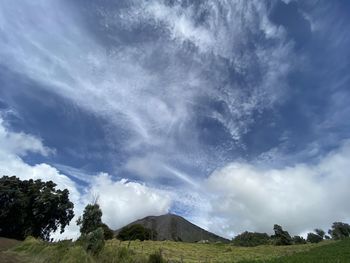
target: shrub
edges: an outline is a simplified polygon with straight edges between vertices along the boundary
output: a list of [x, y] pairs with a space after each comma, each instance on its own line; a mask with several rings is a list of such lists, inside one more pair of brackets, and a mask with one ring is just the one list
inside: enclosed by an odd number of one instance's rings
[[160, 249], [159, 251], [157, 251], [150, 255], [149, 258], [148, 263], [166, 263], [166, 261], [163, 257]]
[[322, 241], [323, 239], [320, 235], [313, 233], [308, 233], [307, 237], [307, 241], [311, 243], [318, 243]]
[[85, 250], [90, 252], [93, 254], [97, 254], [103, 249], [104, 245], [104, 233], [102, 228], [100, 227], [95, 230], [87, 234], [82, 234], [78, 242], [79, 243], [80, 243]]
[[233, 240], [233, 244], [237, 246], [251, 247], [260, 245], [269, 244], [270, 240], [269, 236], [265, 233], [250, 232], [246, 231], [236, 236]]

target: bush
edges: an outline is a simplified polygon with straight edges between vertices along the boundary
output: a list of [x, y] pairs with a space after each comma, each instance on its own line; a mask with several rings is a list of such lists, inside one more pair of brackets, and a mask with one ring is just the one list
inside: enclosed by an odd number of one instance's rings
[[308, 233], [307, 237], [307, 241], [311, 243], [318, 243], [322, 241], [323, 239], [320, 235], [313, 233]]
[[160, 249], [159, 251], [155, 252], [149, 256], [149, 258], [148, 263], [166, 263], [166, 261], [163, 257]]
[[293, 239], [293, 243], [297, 245], [304, 244], [308, 243], [307, 242], [303, 237], [299, 236], [294, 236]]
[[265, 233], [250, 232], [246, 231], [236, 236], [233, 240], [233, 244], [237, 246], [252, 247], [260, 245], [269, 244], [270, 240], [269, 236]]
[[128, 226], [123, 228], [119, 233], [117, 237], [119, 239], [124, 241], [127, 240], [137, 240], [137, 239], [142, 241], [147, 240], [156, 240], [157, 234], [157, 232], [153, 230], [146, 228], [139, 224], [135, 224], [135, 225]]
[[95, 255], [96, 254], [97, 254], [103, 249], [104, 245], [104, 233], [102, 228], [100, 227], [95, 230], [87, 234], [82, 234], [80, 238], [79, 239], [78, 243], [80, 243], [85, 250], [90, 252]]

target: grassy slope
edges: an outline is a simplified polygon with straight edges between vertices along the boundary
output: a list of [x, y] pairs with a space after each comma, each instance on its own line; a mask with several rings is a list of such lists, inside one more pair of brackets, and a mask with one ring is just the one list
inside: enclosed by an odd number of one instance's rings
[[309, 251], [287, 256], [268, 261], [244, 261], [241, 263], [256, 263], [260, 262], [271, 263], [301, 263], [299, 262], [306, 263], [346, 263], [350, 262], [350, 238], [345, 240], [341, 241], [330, 244], [326, 246], [314, 248]]
[[[147, 262], [148, 255], [160, 249], [165, 258], [174, 262], [184, 262], [188, 263], [195, 262], [238, 262], [244, 260], [269, 260], [275, 258], [300, 252], [304, 252], [314, 248], [320, 248], [322, 251], [329, 243], [332, 247], [334, 242], [323, 242], [319, 244], [309, 244], [305, 245], [277, 247], [273, 246], [262, 246], [251, 248], [236, 247], [229, 244], [199, 244], [163, 241], [164, 242], [150, 241], [141, 242], [139, 241], [132, 241], [128, 250], [127, 248], [129, 243], [116, 240], [108, 241], [99, 256], [92, 256], [84, 251], [80, 246], [68, 241], [56, 243], [47, 243], [31, 238], [22, 243], [13, 250], [19, 255], [28, 257], [30, 262], [48, 262], [52, 263], [59, 262], [138, 262]], [[300, 260], [297, 262], [305, 262]]]
[[[317, 244], [296, 245], [290, 246], [261, 246], [249, 248], [233, 246], [229, 244], [206, 244], [188, 243], [164, 241], [160, 242], [156, 241], [143, 241], [145, 242], [135, 241], [130, 243], [130, 248], [138, 254], [144, 254], [148, 255], [157, 249], [161, 249], [162, 253], [166, 259], [175, 260], [181, 262], [181, 258], [185, 263], [200, 262], [213, 262], [211, 263], [220, 262], [238, 262], [244, 260], [248, 260], [252, 259], [257, 260], [266, 260], [309, 250], [312, 248], [329, 244], [331, 242], [324, 242]], [[119, 246], [126, 246], [127, 242], [120, 242], [116, 240], [108, 244], [111, 246], [117, 246], [119, 242]]]

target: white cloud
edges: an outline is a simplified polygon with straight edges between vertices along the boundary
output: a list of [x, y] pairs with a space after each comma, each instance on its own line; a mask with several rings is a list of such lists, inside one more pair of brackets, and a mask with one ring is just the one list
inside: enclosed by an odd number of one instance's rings
[[39, 139], [33, 136], [22, 133], [14, 133], [8, 132], [4, 126], [4, 121], [0, 117], [0, 140], [1, 150], [17, 154], [18, 155], [23, 156], [27, 154], [27, 152], [39, 153], [45, 156], [49, 154], [54, 152], [54, 151], [45, 147]]
[[117, 229], [133, 221], [149, 215], [161, 215], [168, 212], [171, 204], [171, 199], [168, 193], [155, 188], [151, 188], [143, 184], [135, 182], [130, 182], [125, 179], [118, 181], [113, 181], [110, 175], [102, 173], [93, 179], [89, 192], [97, 196], [100, 205], [103, 212], [103, 221], [107, 223], [112, 229]]
[[210, 227], [220, 233], [238, 233], [245, 230], [271, 232], [273, 224], [280, 224], [295, 235], [322, 226], [326, 231], [334, 221], [350, 220], [350, 209], [347, 203], [350, 197], [348, 189], [350, 182], [350, 176], [348, 166], [350, 155], [350, 141], [345, 141], [342, 147], [330, 153], [315, 164], [299, 164], [281, 169], [261, 169], [245, 163], [232, 163], [214, 172], [207, 180], [207, 189], [211, 195], [211, 215], [224, 222], [219, 226], [214, 224]]
[[[6, 66], [41, 83], [42, 87], [71, 100], [81, 107], [107, 119], [115, 128], [126, 130], [125, 150], [136, 149], [152, 146], [162, 149], [178, 146], [172, 140], [188, 137], [186, 128], [194, 121], [193, 108], [198, 104], [198, 98], [207, 96], [225, 103], [229, 112], [227, 116], [214, 112], [208, 116], [222, 123], [231, 134], [233, 139], [238, 140], [253, 121], [252, 116], [256, 110], [262, 110], [273, 105], [283, 93], [285, 77], [291, 63], [290, 56], [291, 49], [285, 40], [284, 31], [269, 22], [265, 5], [259, 1], [205, 1], [197, 7], [182, 5], [182, 0], [171, 6], [159, 0], [147, 2], [132, 1], [127, 9], [116, 10], [100, 7], [99, 11], [104, 17], [106, 24], [111, 27], [131, 28], [146, 24], [153, 25], [158, 33], [164, 34], [163, 38], [150, 43], [146, 41], [135, 45], [121, 45], [107, 51], [82, 24], [78, 14], [73, 14], [63, 2], [38, 1], [34, 6], [31, 1], [25, 0], [19, 5], [12, 2], [3, 2], [1, 10], [2, 29], [1, 34], [7, 41], [0, 42], [0, 57]], [[250, 38], [263, 34], [272, 41], [270, 47], [255, 42], [256, 50], [245, 51]], [[237, 73], [248, 81], [242, 85], [237, 82], [224, 85], [222, 81]], [[186, 50], [187, 41], [196, 46], [201, 52]], [[234, 72], [227, 72], [227, 67], [222, 62], [223, 58], [229, 60]], [[198, 23], [198, 14], [207, 14], [204, 23]], [[261, 83], [251, 82], [259, 71], [261, 75]], [[186, 51], [188, 62], [178, 55]], [[155, 70], [148, 65], [160, 63]], [[213, 63], [218, 65], [217, 69], [213, 69]], [[164, 61], [156, 60], [163, 57]]]
[[40, 139], [28, 134], [11, 132], [5, 127], [2, 119], [0, 117], [0, 144], [6, 147], [0, 147], [0, 175], [15, 175], [23, 180], [34, 179], [50, 180], [57, 184], [57, 188], [62, 189], [68, 189], [70, 193], [69, 199], [74, 203], [75, 216], [63, 234], [56, 233], [52, 234], [54, 238], [77, 238], [79, 235], [79, 229], [76, 223], [78, 216], [82, 215], [85, 205], [93, 201], [90, 194], [95, 194], [99, 197], [99, 201], [103, 214], [103, 221], [113, 228], [118, 228], [136, 219], [150, 215], [159, 215], [168, 212], [171, 204], [171, 198], [166, 192], [135, 182], [128, 182], [124, 179], [117, 181], [113, 181], [110, 175], [104, 174], [100, 174], [89, 179], [89, 184], [86, 188], [79, 187], [75, 182], [55, 168], [45, 163], [33, 165], [25, 163], [19, 155], [25, 155], [29, 152], [34, 152], [42, 154], [46, 154], [50, 150], [43, 145]]

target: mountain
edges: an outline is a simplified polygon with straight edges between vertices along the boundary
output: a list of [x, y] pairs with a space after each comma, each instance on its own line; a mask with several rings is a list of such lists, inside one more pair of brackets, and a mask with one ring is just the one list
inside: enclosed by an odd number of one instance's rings
[[[140, 219], [129, 224], [127, 226], [138, 224], [157, 232], [157, 240], [167, 240], [189, 242], [196, 242], [206, 240], [210, 242], [229, 242], [229, 240], [207, 231], [197, 226], [180, 216], [172, 214], [165, 214], [167, 215], [155, 216], [150, 216]], [[116, 236], [122, 228], [115, 231]]]

